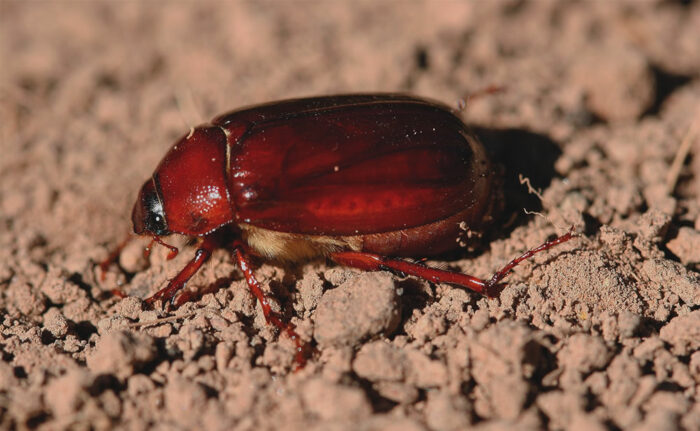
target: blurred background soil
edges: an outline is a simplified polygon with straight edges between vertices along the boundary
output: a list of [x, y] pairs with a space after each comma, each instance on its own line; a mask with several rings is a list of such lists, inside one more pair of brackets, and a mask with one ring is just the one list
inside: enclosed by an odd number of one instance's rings
[[[700, 1], [268, 2], [1, 2], [0, 15], [0, 429], [154, 429], [421, 430], [496, 429], [651, 430], [700, 430], [700, 138], [690, 130], [700, 122]], [[261, 311], [224, 249], [188, 284], [214, 291], [174, 311], [148, 310], [141, 300], [165, 285], [194, 253], [188, 246], [171, 262], [159, 246], [147, 261], [142, 256], [143, 240], [132, 241], [101, 281], [97, 265], [130, 231], [130, 209], [139, 187], [177, 137], [219, 113], [245, 105], [291, 97], [353, 92], [407, 92], [457, 105], [465, 95], [492, 85], [505, 86], [501, 93], [468, 100], [461, 116], [476, 130], [503, 171], [507, 197], [503, 215], [478, 245], [427, 262], [485, 278], [520, 252], [574, 226], [583, 235], [516, 268], [500, 298], [489, 300], [458, 288], [382, 273], [363, 273], [320, 262], [285, 268], [262, 263], [256, 273], [283, 313], [319, 351], [302, 371], [293, 372], [293, 342], [265, 324]], [[690, 152], [678, 169], [671, 167], [685, 137]], [[540, 198], [518, 182], [518, 174], [530, 179]], [[109, 292], [114, 288], [130, 295], [122, 300]]]

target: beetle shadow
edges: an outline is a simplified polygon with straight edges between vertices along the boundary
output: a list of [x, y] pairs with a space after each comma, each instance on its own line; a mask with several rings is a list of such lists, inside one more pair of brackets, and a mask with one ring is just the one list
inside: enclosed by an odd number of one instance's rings
[[528, 192], [526, 184], [520, 184], [519, 175], [529, 179], [532, 187], [538, 190], [543, 190], [547, 188], [557, 174], [554, 167], [556, 160], [561, 156], [562, 152], [559, 144], [546, 135], [536, 133], [521, 129], [504, 129], [474, 128], [475, 132], [482, 142], [494, 163], [496, 169], [502, 172], [503, 190], [504, 196], [502, 209], [490, 231], [490, 236], [499, 238], [506, 237], [517, 227], [527, 223], [533, 216], [525, 214], [523, 210], [534, 211], [541, 211], [542, 205], [538, 197]]

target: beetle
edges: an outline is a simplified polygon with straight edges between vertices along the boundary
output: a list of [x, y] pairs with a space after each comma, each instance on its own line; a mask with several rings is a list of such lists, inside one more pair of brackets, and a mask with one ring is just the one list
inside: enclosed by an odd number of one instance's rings
[[228, 245], [253, 294], [260, 300], [265, 319], [285, 331], [295, 340], [299, 353], [303, 346], [292, 325], [286, 323], [272, 310], [255, 277], [248, 257], [252, 254], [277, 262], [301, 262], [324, 257], [342, 265], [369, 270], [387, 270], [428, 280], [459, 285], [490, 296], [511, 268], [538, 252], [571, 239], [572, 231], [516, 258], [488, 280], [454, 272], [432, 268], [401, 258], [434, 255], [456, 248], [466, 231], [479, 232], [488, 226], [502, 199], [499, 180], [482, 144], [449, 107], [430, 100], [399, 94], [355, 94], [285, 100], [240, 109], [218, 116], [209, 123], [194, 128], [175, 143], [140, 190], [132, 215], [134, 232], [171, 248], [171, 258], [178, 250], [160, 239], [172, 233], [201, 238], [194, 257], [169, 284], [146, 300], [150, 304], [160, 300], [178, 305], [191, 298], [188, 294], [176, 295], [218, 247]]

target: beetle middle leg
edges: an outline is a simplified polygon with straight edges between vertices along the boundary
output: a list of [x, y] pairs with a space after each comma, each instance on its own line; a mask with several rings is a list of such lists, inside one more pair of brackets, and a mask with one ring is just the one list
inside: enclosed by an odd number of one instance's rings
[[242, 242], [236, 241], [233, 245], [233, 256], [243, 274], [250, 289], [261, 305], [266, 322], [272, 324], [288, 335], [294, 341], [296, 348], [295, 360], [298, 369], [303, 367], [306, 361], [306, 356], [307, 346], [296, 332], [294, 324], [283, 322], [281, 316], [271, 308], [269, 300], [262, 290], [259, 283], [256, 279], [249, 260], [245, 250], [247, 248]]

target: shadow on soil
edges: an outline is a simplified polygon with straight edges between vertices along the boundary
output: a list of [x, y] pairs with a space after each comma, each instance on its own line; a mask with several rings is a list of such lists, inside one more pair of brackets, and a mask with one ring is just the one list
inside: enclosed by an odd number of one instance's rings
[[[503, 187], [504, 191], [503, 209], [495, 224], [491, 230], [491, 234], [496, 237], [505, 237], [516, 227], [526, 223], [531, 216], [524, 214], [523, 209], [530, 211], [538, 211], [542, 209], [541, 203], [535, 195], [528, 193], [527, 186], [519, 183], [519, 174], [529, 179], [531, 184], [535, 189], [542, 190], [547, 188], [556, 174], [554, 167], [556, 161], [562, 153], [559, 145], [547, 136], [519, 129], [496, 129], [476, 128], [475, 132], [479, 137], [489, 153], [497, 169], [502, 170]], [[515, 221], [505, 226], [514, 217]]]

